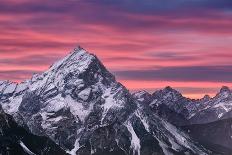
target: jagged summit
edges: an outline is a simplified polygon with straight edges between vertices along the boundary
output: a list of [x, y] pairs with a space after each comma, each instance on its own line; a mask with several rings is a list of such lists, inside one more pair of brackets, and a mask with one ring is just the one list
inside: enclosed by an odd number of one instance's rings
[[144, 90], [140, 91], [138, 91], [132, 94], [133, 97], [140, 102], [144, 102], [145, 104], [150, 102], [152, 98], [152, 95], [146, 91]]
[[163, 89], [169, 91], [173, 91], [176, 90], [171, 87], [171, 86], [167, 86]]
[[230, 88], [226, 86], [222, 86], [220, 90], [220, 93], [226, 92], [231, 93], [231, 92]]
[[[94, 55], [88, 52], [84, 49], [82, 47], [78, 46], [79, 47], [72, 49], [74, 50], [67, 55], [67, 56], [53, 64], [48, 71], [54, 70], [55, 69], [59, 69], [63, 66], [69, 67], [71, 65], [75, 64], [79, 64], [80, 66], [76, 66], [75, 65], [76, 69], [80, 69], [80, 68], [84, 69], [84, 68], [88, 67], [88, 66], [93, 60], [98, 59]], [[83, 67], [80, 67], [81, 65]]]
[[175, 93], [176, 94], [182, 94], [180, 92], [170, 86], [166, 86], [168, 87], [165, 87], [162, 91], [166, 93], [171, 92]]
[[169, 99], [167, 100], [173, 99], [177, 100], [182, 97], [182, 94], [176, 90], [172, 88], [169, 86], [168, 86], [163, 89], [156, 91], [152, 94], [153, 98], [162, 98]]
[[200, 100], [207, 101], [211, 99], [212, 98], [208, 95], [206, 95]]
[[140, 90], [140, 91], [135, 92], [134, 91], [133, 96], [138, 96], [139, 98], [140, 95], [149, 94], [150, 94], [150, 93], [144, 90]]
[[227, 98], [227, 97], [231, 96], [231, 92], [230, 88], [226, 86], [222, 86], [220, 90], [216, 95], [214, 98], [219, 99]]

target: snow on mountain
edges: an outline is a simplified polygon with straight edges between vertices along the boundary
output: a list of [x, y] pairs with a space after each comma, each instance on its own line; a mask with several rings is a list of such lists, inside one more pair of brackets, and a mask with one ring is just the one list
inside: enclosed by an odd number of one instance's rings
[[[89, 53], [82, 48], [78, 47], [63, 59], [55, 63], [45, 72], [41, 74], [35, 74], [31, 79], [19, 84], [15, 84], [7, 81], [0, 81], [0, 103], [5, 111], [13, 116], [18, 123], [29, 128], [32, 133], [38, 135], [47, 136], [63, 148], [70, 154], [89, 155], [87, 154], [104, 155], [114, 154], [121, 155], [127, 154], [134, 155], [147, 155], [155, 153], [160, 154], [208, 154], [209, 152], [194, 142], [185, 134], [170, 124], [160, 118], [150, 110], [149, 104], [142, 104], [133, 97], [126, 88], [116, 81], [114, 76], [109, 72], [105, 68], [95, 55]], [[150, 98], [150, 94], [142, 93], [145, 98]], [[171, 92], [166, 98], [174, 97]]]
[[[176, 125], [180, 126], [188, 124], [196, 124], [207, 123], [230, 117], [230, 113], [232, 113], [232, 94], [230, 88], [223, 86], [220, 91], [215, 97], [211, 98], [206, 94], [202, 99], [195, 100], [184, 97], [181, 93], [170, 87], [167, 87], [162, 90], [157, 91], [152, 94], [146, 93], [137, 92], [133, 94], [134, 98], [140, 102], [145, 104], [149, 104], [153, 111], [162, 118]], [[150, 97], [143, 97], [148, 96]]]
[[157, 91], [152, 94], [146, 93], [146, 95], [137, 95], [141, 92], [137, 92], [133, 94], [134, 98], [138, 100], [141, 103], [148, 104], [149, 106], [152, 110], [152, 112], [156, 114], [162, 118], [176, 125], [188, 124], [187, 123], [187, 119], [190, 114], [196, 109], [194, 105], [193, 106], [191, 100], [184, 97], [177, 91], [173, 89], [170, 87], [166, 87], [165, 89]]
[[201, 104], [208, 105], [203, 108], [200, 108], [190, 120], [193, 123], [191, 124], [207, 123], [223, 119], [223, 116], [225, 116], [230, 112], [232, 111], [232, 94], [231, 90], [227, 87], [223, 86], [218, 94], [214, 97], [204, 102], [201, 102]]
[[16, 123], [12, 117], [7, 114], [5, 114], [0, 105], [0, 154], [3, 155], [33, 155], [38, 154], [36, 155], [43, 154], [48, 154], [65, 155], [66, 153], [57, 145], [49, 139], [45, 137], [40, 137], [32, 134], [25, 129], [21, 127]]
[[24, 151], [30, 155], [35, 155], [35, 153], [31, 152], [30, 149], [28, 149], [26, 145], [21, 141], [19, 143], [21, 147], [22, 147]]

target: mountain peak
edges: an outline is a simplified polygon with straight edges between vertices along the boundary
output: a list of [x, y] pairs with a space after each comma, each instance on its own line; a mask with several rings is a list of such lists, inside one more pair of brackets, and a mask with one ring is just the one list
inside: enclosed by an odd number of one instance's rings
[[151, 99], [152, 95], [146, 91], [144, 90], [140, 90], [142, 91], [138, 91], [132, 94], [135, 99], [138, 99], [136, 100], [143, 102], [141, 101], [145, 102], [149, 102]]
[[77, 56], [82, 54], [86, 54], [92, 56], [94, 55], [90, 53], [89, 52], [79, 45], [77, 46], [71, 51], [69, 56], [73, 55]]
[[74, 49], [74, 51], [84, 50], [84, 48], [79, 45], [77, 45]]
[[203, 101], [209, 101], [211, 99], [209, 95], [205, 95], [204, 97], [199, 100]]
[[158, 98], [156, 97], [161, 98], [159, 97], [164, 98], [170, 100], [177, 100], [181, 97], [182, 97], [181, 93], [174, 89], [169, 86], [168, 86], [163, 89], [156, 91], [152, 94], [153, 98]]
[[165, 94], [172, 93], [176, 95], [180, 95], [182, 94], [178, 91], [169, 86], [166, 87], [161, 91]]
[[136, 96], [139, 95], [150, 94], [148, 92], [144, 90], [139, 90], [141, 91], [138, 91], [132, 94]]
[[231, 93], [229, 92], [231, 92], [230, 88], [226, 86], [222, 86], [221, 90], [220, 88], [220, 93], [227, 92]]
[[76, 85], [76, 83], [84, 82], [91, 83], [98, 81], [110, 83], [110, 81], [115, 80], [114, 76], [109, 72], [95, 55], [90, 53], [78, 45], [77, 47], [72, 50], [67, 56], [60, 60], [56, 62], [45, 72], [39, 75], [39, 74], [36, 75], [31, 78], [31, 83], [29, 87], [30, 90], [33, 91], [37, 89], [43, 87], [47, 87], [45, 88], [50, 89], [49, 86], [58, 88], [61, 91], [67, 84], [72, 85]]
[[[74, 68], [70, 66], [74, 66], [77, 70], [78, 67], [79, 71], [81, 68], [82, 70], [88, 67], [89, 64], [95, 59], [97, 59], [94, 55], [90, 53], [80, 46], [78, 46], [72, 50], [67, 56], [53, 64], [50, 68], [49, 71], [58, 69], [63, 68], [67, 70], [69, 68]], [[65, 66], [67, 67], [64, 67]]]
[[222, 86], [220, 90], [215, 97], [217, 97], [222, 98], [220, 97], [226, 98], [231, 95], [231, 92], [230, 88], [226, 86]]
[[171, 87], [171, 86], [167, 86], [162, 90], [169, 91], [177, 91]]

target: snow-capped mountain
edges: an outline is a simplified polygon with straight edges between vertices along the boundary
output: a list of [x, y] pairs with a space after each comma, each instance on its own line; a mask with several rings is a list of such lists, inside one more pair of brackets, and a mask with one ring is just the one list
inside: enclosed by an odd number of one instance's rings
[[54, 154], [59, 155], [63, 155], [67, 154], [61, 149], [53, 142], [49, 139], [45, 137], [42, 137], [36, 136], [30, 133], [30, 132], [19, 126], [17, 124], [12, 117], [7, 114], [5, 114], [0, 105], [0, 154], [3, 155], [31, 155], [40, 154], [47, 155]]
[[207, 105], [204, 107], [199, 109], [190, 119], [191, 123], [194, 124], [207, 123], [212, 122], [223, 119], [230, 118], [231, 118], [232, 108], [232, 94], [231, 90], [227, 87], [223, 86], [218, 94], [214, 97], [208, 100], [201, 102], [201, 104]]
[[232, 150], [231, 146], [232, 142], [231, 133], [232, 105], [231, 90], [227, 87], [223, 86], [220, 91], [215, 97], [211, 98], [207, 95], [202, 98], [203, 99], [195, 100], [183, 97], [179, 92], [175, 90], [170, 87], [167, 87], [162, 90], [157, 91], [152, 94], [144, 91], [140, 91], [133, 94], [133, 97], [141, 104], [149, 106], [150, 110], [161, 118], [185, 130], [189, 134], [191, 138], [198, 142], [205, 147], [213, 151], [213, 154], [223, 154], [228, 155], [232, 154]]
[[152, 110], [153, 112], [162, 118], [175, 125], [182, 126], [180, 125], [188, 124], [188, 116], [194, 111], [195, 107], [194, 104], [192, 107], [192, 100], [189, 99], [182, 96], [179, 92], [175, 90], [170, 87], [166, 87], [165, 89], [157, 91], [152, 94], [143, 91], [143, 94], [147, 94], [145, 95], [138, 95], [142, 93], [141, 92], [137, 92], [133, 94], [134, 98], [138, 100], [140, 103], [144, 103], [148, 105]]
[[66, 57], [52, 65], [47, 71], [39, 75], [34, 75], [31, 79], [18, 84], [7, 81], [0, 81], [0, 102], [5, 112], [13, 116], [17, 123], [28, 128], [34, 134], [48, 137], [64, 149], [70, 154], [88, 155], [92, 154], [97, 155], [148, 155], [157, 154], [161, 155], [178, 154], [209, 154], [210, 152], [190, 139], [188, 135], [183, 132], [164, 120], [160, 118], [152, 111], [148, 104], [144, 104], [133, 97], [125, 87], [116, 81], [114, 76], [105, 68], [95, 55], [89, 53], [82, 48], [78, 47]]
[[132, 95], [136, 98], [139, 102], [147, 104], [154, 110], [152, 111], [162, 118], [173, 124], [180, 126], [188, 124], [200, 124], [212, 122], [222, 119], [231, 118], [232, 114], [232, 94], [231, 90], [227, 87], [223, 86], [220, 91], [215, 97], [211, 98], [207, 94], [201, 99], [195, 100], [184, 97], [181, 93], [171, 87], [167, 87], [162, 90], [157, 91], [152, 94], [142, 92], [147, 95], [141, 95], [141, 92], [137, 92]]

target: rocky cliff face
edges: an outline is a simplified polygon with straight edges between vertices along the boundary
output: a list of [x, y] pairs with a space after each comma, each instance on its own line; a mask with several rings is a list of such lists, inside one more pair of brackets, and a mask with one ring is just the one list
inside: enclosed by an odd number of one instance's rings
[[163, 119], [183, 129], [196, 141], [203, 145], [209, 149], [214, 151], [214, 154], [232, 154], [231, 133], [231, 123], [232, 113], [231, 109], [232, 107], [232, 103], [231, 90], [227, 87], [224, 86], [216, 96], [212, 98], [206, 95], [204, 98], [197, 100], [193, 100], [183, 97], [179, 92], [175, 90], [170, 87], [166, 87], [165, 89], [157, 91], [152, 94], [147, 93], [143, 92], [144, 93], [138, 92], [133, 94], [134, 98], [140, 102], [141, 104], [148, 105], [151, 111]]
[[34, 75], [30, 80], [17, 84], [6, 81], [0, 82], [0, 103], [5, 111], [14, 116], [18, 124], [27, 127], [34, 134], [48, 137], [64, 149], [70, 154], [88, 155], [91, 154], [99, 155], [110, 154], [124, 155], [128, 154], [133, 155], [166, 154], [208, 154], [209, 152], [193, 141], [184, 133], [152, 112], [149, 105], [143, 104], [135, 99], [124, 86], [117, 82], [112, 74], [108, 72], [96, 56], [89, 53], [79, 47], [63, 59], [52, 65], [49, 70], [39, 75]]
[[229, 88], [224, 86], [216, 96], [212, 98], [206, 95], [204, 98], [197, 100], [190, 99], [185, 97], [180, 93], [174, 89], [170, 87], [166, 87], [165, 89], [157, 91], [152, 94], [146, 93], [146, 96], [149, 96], [149, 98], [143, 98], [143, 96], [139, 96], [140, 92], [134, 93], [133, 95], [139, 102], [147, 104], [154, 110], [152, 111], [162, 118], [178, 126], [190, 124], [203, 124], [212, 122], [228, 118], [231, 118], [232, 110], [232, 94]]
[[214, 97], [208, 100], [201, 102], [201, 104], [207, 105], [203, 108], [200, 108], [195, 114], [195, 115], [190, 118], [192, 124], [197, 124], [215, 122], [213, 121], [221, 120], [226, 118], [230, 118], [230, 114], [232, 109], [232, 95], [231, 90], [227, 87], [223, 86], [218, 94]]
[[0, 105], [0, 154], [3, 155], [32, 155], [39, 154], [48, 155], [52, 154], [61, 155], [65, 155], [66, 153], [61, 148], [48, 138], [44, 137], [37, 136], [32, 134], [28, 131], [21, 127], [16, 123], [12, 117], [7, 114], [5, 114]]
[[134, 98], [138, 100], [141, 103], [147, 104], [151, 108], [153, 112], [163, 119], [175, 125], [181, 125], [188, 124], [188, 118], [195, 109], [195, 107], [190, 107], [191, 103], [192, 105], [192, 100], [189, 99], [182, 96], [179, 92], [175, 90], [170, 87], [166, 87], [165, 89], [157, 91], [152, 94], [150, 94], [146, 92], [146, 97], [141, 96], [139, 91], [133, 94]]

